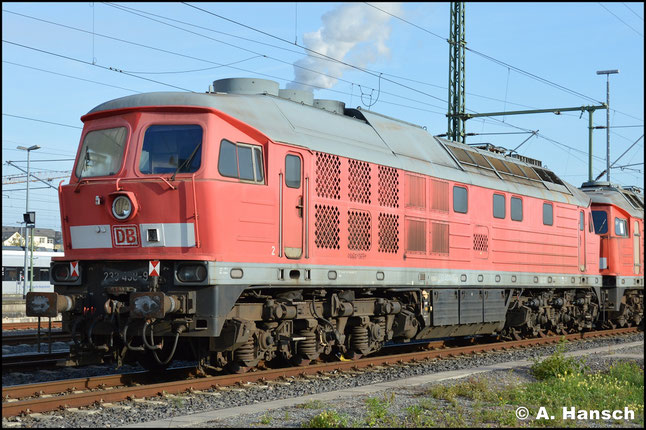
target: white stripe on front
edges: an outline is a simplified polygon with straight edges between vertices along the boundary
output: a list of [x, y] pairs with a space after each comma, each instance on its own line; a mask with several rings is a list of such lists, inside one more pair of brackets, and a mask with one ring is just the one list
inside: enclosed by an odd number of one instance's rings
[[[140, 230], [142, 247], [194, 247], [196, 243], [193, 223], [159, 223], [157, 224], [140, 224]], [[158, 241], [149, 241], [148, 230], [153, 230], [158, 229]]]
[[[140, 237], [142, 247], [194, 247], [196, 243], [193, 223], [158, 223], [154, 224], [139, 224], [139, 231]], [[112, 248], [111, 225], [88, 225], [86, 226], [70, 226], [70, 232], [72, 245], [72, 249], [91, 249]], [[158, 241], [148, 241], [148, 229], [158, 229], [157, 235]]]
[[90, 225], [88, 226], [70, 226], [70, 232], [72, 245], [72, 249], [108, 248], [112, 248], [111, 231], [110, 225]]

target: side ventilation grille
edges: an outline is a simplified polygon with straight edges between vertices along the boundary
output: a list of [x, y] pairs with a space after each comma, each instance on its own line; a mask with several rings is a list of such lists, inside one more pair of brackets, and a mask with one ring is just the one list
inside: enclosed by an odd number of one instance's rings
[[379, 252], [390, 253], [397, 253], [399, 250], [399, 215], [379, 213], [378, 227], [379, 231]]
[[384, 166], [379, 166], [379, 171], [378, 175], [379, 183], [379, 204], [382, 206], [397, 208], [399, 207], [399, 174], [397, 169]]
[[349, 175], [348, 194], [350, 201], [367, 204], [371, 204], [371, 168], [368, 163], [350, 159], [349, 162]]
[[338, 156], [322, 153], [316, 153], [316, 182], [315, 189], [318, 197], [337, 199], [340, 199], [340, 185], [341, 163]]
[[315, 205], [315, 243], [318, 248], [339, 249], [339, 235], [340, 231], [339, 224], [340, 213], [338, 208], [326, 205]]
[[371, 218], [369, 212], [357, 211], [352, 210], [348, 212], [348, 249], [354, 250], [369, 251], [371, 244]]

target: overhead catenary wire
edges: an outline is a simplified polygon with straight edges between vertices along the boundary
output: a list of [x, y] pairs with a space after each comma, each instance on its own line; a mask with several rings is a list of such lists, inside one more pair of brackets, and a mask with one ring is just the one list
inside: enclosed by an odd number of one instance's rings
[[137, 93], [141, 93], [139, 91], [131, 89], [96, 81], [78, 77], [60, 73], [54, 72], [50, 70], [47, 70], [35, 67], [13, 62], [4, 60], [1, 62], [5, 63], [34, 70], [40, 71], [46, 73], [52, 74], [69, 78], [92, 83], [109, 87], [120, 89]]
[[[228, 33], [205, 27], [192, 23], [149, 12], [118, 4], [104, 3], [107, 6], [113, 7], [126, 12], [149, 19], [152, 19], [144, 15], [148, 15], [197, 28], [223, 35], [281, 50], [299, 54], [303, 52], [292, 49], [279, 46], [229, 33]], [[377, 74], [381, 73], [385, 76], [389, 76], [399, 80], [403, 80], [423, 85], [439, 88], [445, 91], [448, 87], [435, 84], [427, 83], [397, 75], [377, 71], [367, 68], [365, 69]], [[502, 102], [503, 100], [479, 94], [467, 92], [466, 94], [469, 95]], [[529, 108], [536, 108], [536, 107], [510, 102], [506, 103]], [[337, 61], [329, 58], [321, 58], [321, 60], [332, 62]], [[331, 77], [342, 82], [345, 81], [338, 77]], [[312, 70], [307, 70], [314, 73], [321, 74], [323, 73]], [[152, 21], [167, 24], [156, 20]], [[347, 82], [353, 85], [359, 84]], [[378, 9], [376, 6], [369, 5]]]
[[636, 33], [643, 38], [643, 34], [631, 26], [618, 16], [607, 8], [601, 3], [597, 3], [604, 9], [627, 27], [634, 31]]
[[[401, 106], [409, 108], [409, 106], [398, 105]], [[336, 91], [340, 94], [343, 94], [343, 92], [340, 92]], [[415, 102], [421, 103], [423, 102], [416, 101]], [[398, 104], [394, 103], [392, 103], [396, 105]], [[420, 109], [418, 110], [422, 110], [424, 109]], [[539, 137], [543, 137], [542, 135]], [[386, 75], [385, 73], [384, 76]], [[278, 78], [281, 79], [283, 78]]]
[[39, 52], [58, 57], [63, 58], [103, 69], [112, 71], [123, 74], [140, 79], [152, 82], [177, 89], [189, 92], [194, 92], [194, 91], [174, 85], [143, 77], [128, 73], [116, 68], [104, 66], [76, 58], [71, 57], [36, 48], [18, 43], [3, 39], [2, 40], [3, 43], [7, 43], [12, 45]]
[[[224, 64], [216, 62], [203, 58], [197, 57], [147, 45], [98, 33], [94, 35], [101, 37], [140, 47], [183, 57], [221, 66], [225, 66]], [[73, 30], [90, 34], [89, 31], [66, 25], [11, 11], [6, 11], [23, 17]], [[281, 80], [290, 80], [285, 78], [261, 73], [257, 71], [235, 67], [228, 65], [232, 69]], [[250, 52], [260, 56], [291, 65], [292, 63], [230, 44], [227, 45]], [[187, 30], [156, 20], [140, 15], [145, 18], [150, 19], [156, 22], [176, 28], [218, 42], [226, 43], [195, 32]], [[382, 91], [385, 94], [411, 101], [442, 109], [443, 107], [436, 106], [431, 104], [411, 99], [400, 95]], [[333, 76], [322, 73], [308, 68], [300, 67], [305, 70], [345, 82], [349, 84], [358, 85], [358, 84]], [[318, 86], [299, 82], [295, 82], [303, 85], [315, 88], [324, 89]], [[447, 102], [439, 98], [437, 99], [445, 103]], [[326, 89], [329, 91], [334, 92], [334, 90]], [[342, 94], [348, 93], [338, 92]]]
[[82, 127], [66, 124], [39, 119], [28, 117], [16, 115], [5, 113], [3, 111], [2, 115], [21, 119], [34, 121], [66, 127], [78, 129], [82, 129]]
[[628, 9], [636, 16], [641, 20], [643, 21], [644, 19], [628, 6], [625, 2], [622, 2], [623, 5]]
[[[504, 65], [516, 71], [544, 82], [570, 93], [587, 99], [596, 103], [602, 104], [602, 102], [555, 83], [531, 73], [493, 58], [472, 49], [471, 51]], [[286, 43], [292, 43], [282, 38], [223, 16], [184, 2], [183, 4], [232, 23], [257, 32]], [[344, 65], [371, 74], [372, 73], [356, 66], [320, 53], [303, 46], [297, 45], [304, 49], [317, 55], [335, 60]], [[543, 135], [539, 134], [537, 135], [551, 142], [583, 153], [583, 151], [577, 150], [553, 139], [549, 139]], [[428, 94], [418, 90], [382, 77], [384, 80], [426, 95]], [[444, 102], [447, 101], [434, 96], [430, 96]]]

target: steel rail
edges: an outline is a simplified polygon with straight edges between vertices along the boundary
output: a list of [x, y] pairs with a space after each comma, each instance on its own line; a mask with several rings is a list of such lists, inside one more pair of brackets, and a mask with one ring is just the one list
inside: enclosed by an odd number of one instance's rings
[[[20, 322], [6, 323], [2, 323], [2, 331], [19, 330], [29, 330], [34, 329], [34, 330], [38, 329], [38, 322]], [[62, 321], [52, 321], [52, 328], [62, 328]], [[43, 320], [40, 325], [41, 329], [47, 329], [48, 325]]]
[[[91, 391], [58, 396], [21, 400], [14, 399], [26, 396], [58, 393], [83, 389], [90, 390], [103, 387], [109, 384], [126, 385], [133, 382], [133, 374], [81, 379], [8, 387], [3, 387], [3, 399], [12, 399], [12, 401], [2, 401], [2, 417], [14, 416], [24, 413], [43, 412], [55, 410], [61, 407], [79, 407], [91, 405], [97, 402], [116, 402], [129, 399], [151, 397], [166, 394], [175, 394], [190, 390], [203, 390], [215, 387], [266, 381], [326, 372], [348, 370], [440, 358], [454, 357], [470, 354], [557, 343], [563, 339], [574, 340], [629, 334], [638, 331], [636, 327], [553, 336], [506, 342], [500, 342], [377, 357], [370, 357], [356, 360], [313, 364], [307, 366], [265, 370], [243, 374], [235, 374], [205, 377], [198, 379], [173, 381], [134, 386], [126, 386], [109, 390]], [[157, 375], [145, 373], [151, 377], [159, 379]]]

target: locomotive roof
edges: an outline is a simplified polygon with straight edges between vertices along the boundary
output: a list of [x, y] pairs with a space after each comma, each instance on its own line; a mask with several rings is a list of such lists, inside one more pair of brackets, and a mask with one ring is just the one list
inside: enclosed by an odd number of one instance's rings
[[304, 147], [309, 149], [387, 166], [466, 184], [471, 184], [532, 197], [575, 204], [585, 207], [590, 205], [590, 197], [570, 184], [560, 180], [553, 172], [528, 160], [506, 156], [433, 136], [422, 127], [372, 112], [359, 109], [346, 109], [343, 115], [292, 101], [274, 95], [260, 94], [187, 93], [179, 92], [154, 92], [128, 96], [112, 100], [99, 105], [90, 111], [88, 115], [102, 111], [145, 106], [194, 106], [214, 108], [252, 126], [272, 140]]
[[630, 187], [625, 188], [618, 185], [605, 182], [591, 182], [583, 184], [582, 190], [588, 195], [593, 203], [613, 205], [619, 207], [634, 217], [644, 219], [644, 198], [642, 193], [637, 189]]

